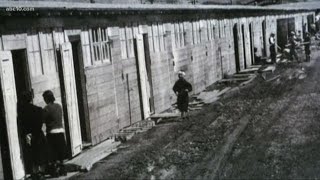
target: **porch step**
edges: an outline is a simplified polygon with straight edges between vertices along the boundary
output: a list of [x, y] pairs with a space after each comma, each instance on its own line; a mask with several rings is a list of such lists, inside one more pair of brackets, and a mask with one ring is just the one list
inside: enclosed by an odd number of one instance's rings
[[246, 69], [242, 70], [239, 72], [240, 74], [247, 73], [253, 73], [258, 71], [260, 69], [258, 68], [249, 68], [251, 69]]
[[131, 125], [131, 127], [151, 127], [155, 126], [155, 125], [154, 121], [150, 120], [141, 120], [143, 121], [139, 121]]
[[189, 103], [190, 106], [194, 106], [192, 105], [199, 106], [203, 106], [204, 103], [201, 101], [193, 101]]
[[233, 78], [227, 79], [223, 79], [219, 81], [220, 83], [231, 82], [237, 82], [246, 81], [250, 79], [251, 78], [245, 77], [240, 78], [242, 77], [238, 78]]
[[244, 86], [252, 82], [252, 81], [258, 76], [254, 74], [250, 76], [249, 80], [241, 83], [240, 86]]
[[254, 74], [250, 74], [248, 73], [246, 74], [234, 74], [233, 77], [236, 78], [242, 78], [249, 77]]
[[144, 120], [137, 122], [128, 127], [124, 128], [118, 133], [114, 134], [115, 141], [126, 142], [126, 141], [132, 139], [135, 134], [147, 131], [148, 130], [155, 126], [155, 122], [151, 120]]
[[88, 171], [91, 169], [92, 165], [111, 154], [111, 153], [116, 151], [117, 150], [117, 146], [121, 143], [119, 142], [114, 141], [114, 139], [109, 139], [91, 148], [84, 151], [80, 154], [74, 158], [66, 162], [66, 166], [69, 165], [76, 165], [80, 167], [82, 171]]
[[163, 113], [159, 114], [155, 114], [151, 116], [152, 119], [167, 118], [173, 118], [180, 117], [180, 113]]
[[250, 68], [248, 69], [253, 68], [261, 68], [263, 66], [261, 65], [252, 65], [248, 67]]

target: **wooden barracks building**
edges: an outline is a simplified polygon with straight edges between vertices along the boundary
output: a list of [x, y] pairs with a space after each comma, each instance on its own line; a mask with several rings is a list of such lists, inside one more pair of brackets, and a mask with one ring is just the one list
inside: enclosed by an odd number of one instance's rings
[[118, 5], [86, 3], [28, 2], [0, 1], [0, 112], [0, 146], [1, 150], [0, 163], [0, 179], [22, 179], [25, 174], [18, 134], [16, 105], [22, 91], [31, 90], [34, 95], [34, 104], [44, 107], [42, 93], [46, 90], [52, 90], [57, 98], [57, 102], [63, 105], [66, 133], [71, 157], [81, 153], [84, 143], [95, 145], [109, 138], [123, 128], [168, 109], [176, 100], [172, 88], [179, 70], [185, 71], [187, 80], [192, 83], [194, 89], [192, 93], [196, 94], [223, 77], [245, 69], [254, 63], [253, 49], [257, 48], [258, 55], [269, 56], [269, 46], [268, 37], [274, 32], [280, 45], [287, 41], [288, 31], [298, 31], [305, 32], [314, 20], [315, 11], [302, 6], [289, 8], [283, 7], [228, 6], [156, 5]]

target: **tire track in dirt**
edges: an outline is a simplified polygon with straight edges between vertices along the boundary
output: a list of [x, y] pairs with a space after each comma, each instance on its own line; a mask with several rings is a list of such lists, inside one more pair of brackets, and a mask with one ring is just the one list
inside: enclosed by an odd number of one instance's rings
[[[305, 96], [309, 96], [310, 93], [319, 92], [320, 86], [319, 78], [320, 72], [316, 70], [320, 68], [320, 63], [316, 62], [315, 66], [311, 67], [307, 72], [309, 78], [302, 81], [297, 82], [293, 89], [289, 91], [287, 95], [280, 99], [275, 104], [283, 104], [282, 108], [278, 109], [277, 112], [272, 112], [272, 118], [264, 119], [259, 120], [267, 120], [268, 122], [267, 126], [259, 125], [264, 127], [257, 137], [254, 132], [246, 132], [240, 141], [240, 147], [232, 152], [233, 154], [237, 154], [236, 150], [241, 150], [242, 154], [247, 152], [252, 154], [248, 156], [242, 155], [249, 160], [247, 160], [242, 158], [243, 161], [249, 161], [240, 163], [241, 159], [228, 159], [229, 170], [232, 174], [227, 176], [222, 174], [228, 172], [228, 168], [224, 167], [220, 173], [220, 178], [249, 178], [247, 177], [256, 178], [293, 178], [292, 172], [285, 169], [284, 168], [290, 168], [290, 164], [286, 164], [284, 160], [293, 153], [298, 150], [292, 148], [291, 142], [284, 141], [285, 144], [279, 144], [282, 152], [288, 152], [282, 157], [270, 157], [273, 159], [264, 159], [267, 157], [265, 151], [275, 144], [269, 143], [278, 140], [283, 141], [288, 135], [287, 131], [292, 129], [292, 125], [288, 124], [292, 114], [297, 114], [298, 120], [292, 122], [295, 123], [299, 123], [304, 122], [298, 119], [302, 117], [308, 103], [312, 102], [315, 106], [316, 101], [312, 100], [312, 96], [310, 95], [311, 100], [306, 99], [302, 102], [299, 101]], [[272, 164], [267, 164], [267, 169], [269, 165], [274, 169], [268, 171], [267, 176], [263, 176], [263, 174], [258, 175], [257, 173], [253, 172], [255, 168], [253, 167], [245, 168], [246, 164], [249, 166], [255, 166], [254, 163], [258, 162], [258, 155], [254, 154], [260, 154], [264, 155], [261, 160], [265, 163], [271, 161]], [[278, 133], [273, 129], [277, 126], [291, 128], [282, 130], [283, 133]], [[308, 113], [312, 113], [315, 115], [310, 116], [312, 119], [320, 114], [309, 110]], [[306, 159], [304, 156], [300, 157], [296, 154], [292, 154], [296, 156], [290, 158], [298, 158]], [[268, 176], [273, 171], [280, 176]], [[297, 163], [299, 163], [298, 159], [287, 159]], [[304, 126], [310, 126], [311, 122], [307, 122]], [[313, 147], [306, 151], [311, 151], [317, 145], [313, 145]], [[261, 162], [260, 167], [256, 167], [261, 173]], [[234, 172], [230, 171], [230, 164], [233, 169]], [[278, 172], [285, 170], [289, 172]], [[249, 142], [245, 139], [249, 137]], [[237, 163], [234, 167], [232, 163]], [[234, 169], [239, 167], [244, 169]], [[317, 110], [317, 108], [312, 108], [313, 110]], [[250, 176], [249, 170], [252, 172]], [[290, 175], [286, 176], [285, 177], [286, 173]], [[297, 149], [300, 151], [304, 149]], [[272, 107], [268, 108], [272, 110]], [[251, 149], [255, 147], [255, 150]], [[314, 158], [314, 155], [310, 156]], [[249, 144], [249, 149], [247, 148]], [[296, 126], [298, 125], [292, 124]]]
[[[232, 153], [232, 149], [234, 145], [243, 132], [246, 128], [248, 124], [254, 117], [256, 113], [260, 111], [260, 109], [270, 104], [273, 100], [269, 99], [265, 99], [265, 101], [257, 107], [255, 107], [254, 111], [249, 114], [250, 115], [245, 115], [240, 119], [239, 124], [235, 130], [226, 137], [226, 139], [227, 139], [218, 152], [213, 152], [207, 155], [204, 159], [203, 163], [199, 164], [195, 167], [194, 166], [190, 172], [183, 178], [186, 179], [214, 179], [219, 178], [219, 172], [224, 166], [225, 162], [228, 158], [228, 156]], [[279, 109], [277, 113], [273, 116], [269, 122], [269, 126], [265, 128], [264, 132], [266, 132], [268, 129], [270, 127], [274, 124], [277, 119], [277, 117], [281, 116], [281, 112], [287, 111], [288, 107], [286, 106], [281, 109]], [[203, 175], [204, 174], [199, 174], [199, 172], [207, 172]], [[293, 103], [294, 99], [292, 99]]]

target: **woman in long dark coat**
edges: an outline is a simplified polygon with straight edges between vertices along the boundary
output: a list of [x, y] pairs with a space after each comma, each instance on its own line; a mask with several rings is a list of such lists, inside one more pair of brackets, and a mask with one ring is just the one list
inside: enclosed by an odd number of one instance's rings
[[24, 155], [24, 159], [26, 171], [27, 174], [32, 173], [32, 179], [38, 179], [44, 176], [45, 166], [47, 162], [47, 145], [45, 136], [42, 130], [43, 120], [43, 111], [41, 107], [36, 106], [32, 104], [32, 93], [28, 91], [22, 93], [20, 101], [18, 105], [18, 117], [19, 127], [21, 135], [20, 135], [22, 143], [21, 142]]
[[186, 81], [184, 77], [185, 73], [181, 71], [180, 71], [178, 75], [179, 78], [174, 85], [173, 88], [174, 93], [177, 95], [177, 104], [178, 108], [181, 113], [181, 116], [183, 119], [188, 111], [189, 96], [188, 94], [191, 90], [192, 92], [192, 87], [190, 83]]

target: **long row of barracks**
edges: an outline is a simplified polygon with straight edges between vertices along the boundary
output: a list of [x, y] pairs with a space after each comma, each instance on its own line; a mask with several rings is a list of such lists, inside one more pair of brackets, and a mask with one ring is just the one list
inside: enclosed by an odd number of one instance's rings
[[186, 71], [186, 78], [194, 87], [193, 94], [201, 92], [208, 86], [224, 77], [245, 69], [254, 63], [253, 49], [257, 48], [258, 56], [270, 56], [268, 39], [271, 33], [275, 33], [280, 46], [286, 45], [288, 32], [297, 31], [306, 32], [310, 23], [314, 22], [316, 11], [301, 7], [297, 8], [241, 6], [141, 5], [118, 5], [79, 3], [35, 2], [9, 2], [1, 1], [0, 6], [0, 109], [1, 113], [0, 126], [1, 143], [0, 170], [0, 179], [22, 179], [25, 174], [18, 134], [16, 105], [21, 93], [26, 90], [31, 90], [34, 95], [33, 103], [44, 108], [42, 93], [48, 89], [53, 91], [57, 100], [63, 107], [67, 140], [71, 158], [82, 152], [84, 142], [93, 146], [109, 138], [123, 128], [147, 118], [154, 113], [159, 113], [169, 108], [176, 100], [172, 90], [173, 83], [177, 80], [176, 73], [180, 70]]

